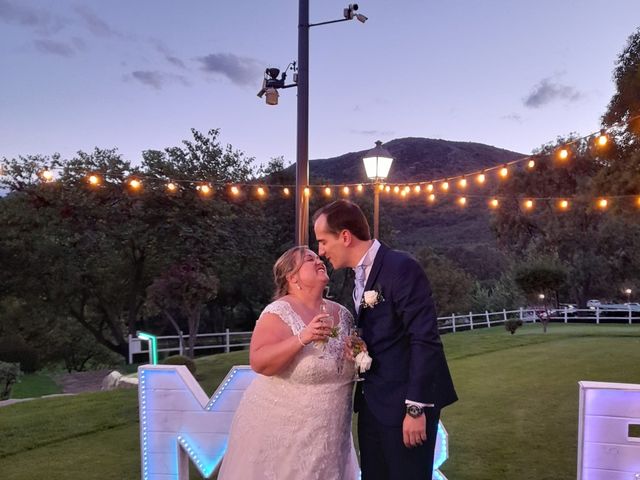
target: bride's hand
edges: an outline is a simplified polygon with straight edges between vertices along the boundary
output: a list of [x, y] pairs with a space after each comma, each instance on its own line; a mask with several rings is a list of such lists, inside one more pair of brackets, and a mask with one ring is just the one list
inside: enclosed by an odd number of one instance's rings
[[351, 335], [345, 339], [345, 355], [348, 361], [355, 361], [354, 348], [356, 341], [359, 346], [360, 352], [367, 351], [367, 347], [365, 342], [360, 337]]
[[331, 327], [326, 320], [331, 316], [325, 313], [322, 313], [315, 316], [305, 327], [300, 333], [300, 340], [306, 345], [315, 341], [326, 341], [331, 332]]

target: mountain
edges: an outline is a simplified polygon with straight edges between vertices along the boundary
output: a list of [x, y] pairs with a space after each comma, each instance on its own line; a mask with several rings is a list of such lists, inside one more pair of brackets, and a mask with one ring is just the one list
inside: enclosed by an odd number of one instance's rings
[[[523, 157], [523, 154], [482, 144], [469, 142], [456, 142], [438, 139], [408, 137], [393, 140], [383, 145], [391, 154], [394, 159], [388, 179], [391, 183], [400, 182], [423, 181], [448, 177], [476, 171], [502, 164]], [[311, 183], [321, 179], [334, 183], [354, 183], [366, 181], [362, 158], [369, 150], [348, 153], [337, 157], [310, 161], [310, 171]]]
[[[481, 280], [489, 280], [499, 276], [505, 260], [497, 248], [495, 238], [491, 230], [491, 215], [484, 198], [474, 198], [473, 195], [487, 195], [495, 181], [496, 172], [490, 172], [486, 185], [479, 188], [470, 177], [468, 186], [464, 191], [468, 198], [468, 206], [460, 207], [455, 201], [462, 192], [452, 183], [449, 194], [436, 191], [437, 199], [434, 205], [429, 204], [424, 187], [419, 194], [411, 193], [404, 199], [392, 193], [382, 193], [380, 205], [380, 228], [382, 240], [396, 247], [416, 253], [422, 248], [429, 247], [453, 260], [458, 265]], [[416, 138], [401, 138], [390, 141], [384, 145], [394, 159], [388, 179], [388, 183], [425, 182], [478, 172], [521, 158], [523, 154], [478, 143], [449, 141], [438, 139]], [[367, 182], [362, 159], [368, 150], [348, 153], [334, 158], [312, 160], [309, 164], [311, 184], [334, 184]], [[370, 190], [360, 198], [354, 198], [368, 214], [372, 211], [372, 195]], [[289, 167], [294, 175], [296, 165]]]

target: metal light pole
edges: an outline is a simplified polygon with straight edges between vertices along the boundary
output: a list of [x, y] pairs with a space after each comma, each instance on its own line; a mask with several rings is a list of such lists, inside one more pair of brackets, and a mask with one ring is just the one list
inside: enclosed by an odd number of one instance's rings
[[[297, 106], [297, 138], [296, 161], [296, 200], [295, 204], [296, 216], [296, 224], [295, 237], [296, 245], [307, 245], [309, 240], [308, 224], [309, 220], [309, 199], [306, 193], [309, 183], [308, 146], [308, 137], [309, 111], [308, 107], [309, 91], [309, 31], [310, 27], [335, 23], [356, 19], [363, 24], [367, 21], [367, 17], [357, 12], [358, 4], [349, 4], [343, 11], [344, 18], [312, 24], [309, 23], [309, 0], [299, 0], [298, 47], [298, 62], [292, 62], [282, 74], [281, 79], [277, 78], [281, 71], [276, 68], [267, 68], [262, 88], [258, 93], [258, 98], [265, 96], [267, 105], [278, 105], [278, 89], [294, 87], [298, 87]], [[290, 67], [295, 72], [293, 84], [286, 85], [286, 72]]]
[[309, 86], [308, 82], [309, 72], [309, 0], [299, 0], [298, 48], [298, 75], [297, 86], [298, 90], [297, 101], [297, 145], [296, 168], [296, 202], [295, 206], [296, 218], [296, 230], [295, 237], [296, 245], [308, 245], [309, 200], [304, 191], [309, 184], [308, 147], [308, 108]]
[[393, 159], [390, 153], [383, 147], [381, 141], [376, 141], [376, 147], [367, 152], [363, 158], [366, 173], [368, 177], [374, 181], [374, 238], [379, 238], [379, 194], [381, 182], [387, 178]]

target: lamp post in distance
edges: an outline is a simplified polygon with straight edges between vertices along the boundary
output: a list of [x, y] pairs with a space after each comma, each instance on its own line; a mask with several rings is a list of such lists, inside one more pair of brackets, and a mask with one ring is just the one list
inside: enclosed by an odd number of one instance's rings
[[367, 177], [374, 181], [374, 238], [379, 238], [379, 197], [380, 185], [388, 176], [393, 160], [391, 154], [382, 145], [382, 141], [376, 141], [376, 146], [365, 154], [363, 161]]
[[[278, 79], [281, 70], [271, 67], [265, 70], [262, 89], [258, 93], [258, 97], [264, 97], [267, 105], [278, 105], [279, 89], [294, 87], [298, 87], [297, 104], [297, 138], [296, 161], [296, 228], [295, 237], [296, 245], [307, 245], [309, 237], [309, 202], [304, 190], [309, 184], [308, 147], [308, 114], [309, 92], [308, 82], [309, 78], [309, 28], [311, 27], [346, 21], [355, 19], [362, 23], [366, 22], [368, 18], [358, 12], [358, 4], [349, 4], [343, 11], [344, 18], [312, 24], [309, 23], [309, 0], [299, 0], [298, 41], [298, 62], [291, 62]], [[290, 68], [293, 72], [293, 84], [286, 85], [286, 72]]]

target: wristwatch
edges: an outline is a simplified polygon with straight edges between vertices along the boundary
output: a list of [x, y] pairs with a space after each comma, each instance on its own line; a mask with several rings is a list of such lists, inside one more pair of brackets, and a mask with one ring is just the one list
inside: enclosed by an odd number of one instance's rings
[[406, 407], [406, 414], [407, 414], [413, 418], [417, 418], [423, 415], [424, 411], [423, 407], [411, 404], [407, 404]]

